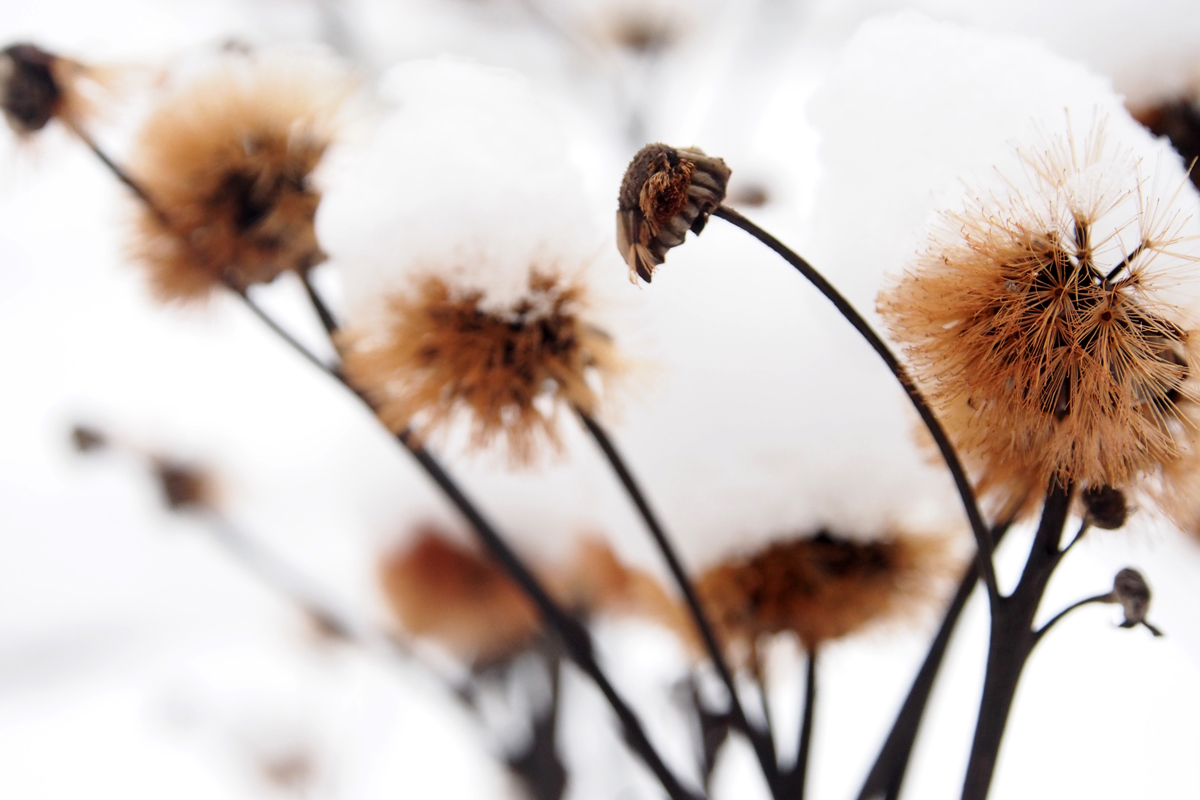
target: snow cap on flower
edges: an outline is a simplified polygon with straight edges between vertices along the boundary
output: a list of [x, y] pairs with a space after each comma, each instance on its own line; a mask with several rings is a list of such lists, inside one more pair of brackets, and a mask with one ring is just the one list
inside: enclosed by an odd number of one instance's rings
[[[893, 335], [909, 346], [918, 374], [997, 515], [1043, 494], [1051, 474], [1084, 486], [1141, 487], [1157, 495], [1168, 484], [1167, 471], [1191, 452], [1192, 347], [1196, 292], [1187, 283], [1200, 208], [1177, 155], [1131, 119], [1108, 81], [1034, 42], [996, 36], [908, 13], [871, 21], [859, 30], [810, 108], [822, 138], [823, 175], [814, 207], [812, 259], [842, 262], [847, 278], [839, 283], [861, 308], [871, 304], [885, 277], [907, 267], [929, 278], [902, 297], [891, 291], [879, 307], [891, 317]], [[962, 369], [938, 368], [932, 350], [910, 347], [940, 322], [966, 332], [962, 304], [974, 304], [978, 326], [943, 350]], [[1051, 313], [1053, 285], [1086, 295], [1069, 320]], [[1024, 274], [997, 281], [985, 264], [1023, 264]], [[989, 322], [1000, 324], [983, 361], [963, 354], [968, 346], [981, 356]], [[1002, 352], [1025, 360], [1013, 375], [1000, 379]], [[952, 263], [975, 265], [951, 279], [943, 255]], [[1103, 271], [1105, 280], [1093, 277], [1092, 288], [1079, 287], [1078, 276]], [[1034, 319], [1039, 294], [1048, 303], [1041, 324]], [[980, 394], [981, 366], [994, 394]], [[1016, 381], [1008, 398], [1002, 385], [1010, 376]], [[995, 301], [1021, 295], [1020, 305]], [[947, 291], [938, 299], [935, 274]], [[1039, 347], [1047, 361], [1029, 360]], [[984, 427], [998, 425], [994, 435], [983, 436]], [[916, 294], [929, 298], [924, 314]]]
[[201, 299], [222, 283], [241, 291], [253, 283], [268, 283], [284, 271], [305, 271], [326, 258], [317, 241], [312, 221], [321, 196], [312, 175], [336, 135], [341, 112], [353, 86], [341, 69], [323, 58], [278, 54], [227, 54], [211, 70], [171, 93], [151, 114], [142, 127], [129, 168], [157, 208], [141, 211], [133, 253], [146, 271], [155, 294], [165, 302]]
[[656, 143], [647, 145], [636, 154], [627, 168], [618, 194], [617, 229], [617, 247], [629, 267], [631, 282], [640, 278], [649, 283], [655, 268], [664, 262], [667, 251], [683, 243], [688, 230], [698, 235], [703, 229], [709, 216], [724, 199], [731, 171], [722, 159], [707, 156], [697, 148], [675, 148]]
[[600, 402], [603, 382], [615, 369], [612, 341], [594, 319], [594, 294], [587, 273], [600, 244], [558, 119], [518, 76], [453, 61], [411, 63], [392, 72], [385, 83], [398, 108], [381, 125], [372, 144], [356, 156], [332, 187], [318, 221], [324, 243], [341, 269], [347, 301], [346, 329], [342, 341], [346, 375], [374, 401], [383, 419], [397, 430], [412, 426], [419, 434], [449, 431], [460, 420], [470, 428], [471, 447], [481, 448], [500, 441], [514, 463], [529, 463], [545, 442], [558, 443], [557, 419], [565, 402], [592, 414]]

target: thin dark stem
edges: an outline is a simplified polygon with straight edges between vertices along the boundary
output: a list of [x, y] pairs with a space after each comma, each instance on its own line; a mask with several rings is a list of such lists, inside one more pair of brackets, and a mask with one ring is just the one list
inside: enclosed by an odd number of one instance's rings
[[64, 119], [68, 127], [93, 153], [115, 177], [135, 194], [142, 202], [159, 220], [163, 225], [169, 228], [171, 224], [169, 217], [153, 200], [142, 186], [119, 165], [112, 160], [107, 154], [81, 126]]
[[[921, 666], [858, 795], [858, 800], [874, 800], [881, 797], [891, 800], [898, 800], [921, 723], [952, 636], [979, 579], [978, 562], [973, 562], [963, 575]], [[999, 544], [1011, 526], [1011, 521], [995, 525], [992, 531], [993, 540]]]
[[1002, 599], [992, 617], [988, 656], [978, 719], [963, 786], [962, 800], [985, 800], [990, 788], [1002, 740], [1021, 675], [1037, 640], [1033, 622], [1051, 576], [1063, 557], [1059, 545], [1070, 508], [1073, 487], [1052, 481], [1046, 495], [1041, 518], [1022, 576], [1012, 594]]
[[296, 352], [322, 371], [329, 373], [341, 382], [345, 383], [338, 372], [325, 363], [281, 326], [268, 314], [244, 291], [228, 286], [241, 299], [247, 308], [262, 322]]
[[977, 557], [993, 613], [1000, 598], [993, 563], [994, 544], [979, 509], [971, 483], [944, 429], [903, 366], [880, 337], [854, 308], [815, 268], [773, 236], [736, 211], [721, 205], [712, 214], [742, 229], [773, 250], [795, 268], [826, 297], [870, 345], [885, 363], [905, 391], [933, 438], [954, 480], [977, 544]]
[[[730, 696], [730, 707], [734, 727], [744, 733], [751, 743], [769, 785], [774, 786], [778, 771], [773, 744], [766, 732], [750, 723], [739, 698], [732, 673], [725, 659], [713, 629], [701, 605], [695, 590], [662, 526], [635, 478], [604, 428], [592, 417], [580, 409], [575, 409], [583, 424], [600, 448], [637, 509], [669, 568], [677, 585], [684, 597], [692, 619], [701, 636], [710, 657]], [[764, 707], [767, 702], [764, 691]]]
[[[626, 742], [653, 773], [673, 800], [698, 800], [701, 796], [686, 789], [666, 764], [650, 742], [636, 715], [616, 690], [596, 660], [590, 636], [585, 628], [558, 605], [525, 565], [434, 458], [423, 448], [407, 428], [395, 437], [409, 452], [467, 520], [482, 544], [533, 601], [545, 623], [559, 637], [571, 658], [598, 687], [617, 716]], [[375, 409], [367, 397], [349, 384], [342, 374], [324, 364], [247, 297], [245, 292], [234, 290], [254, 313], [288, 344], [311, 363], [346, 387], [375, 414]], [[96, 155], [158, 215], [167, 221], [146, 193], [118, 166], [87, 138], [81, 135]]]
[[335, 336], [339, 328], [337, 321], [323, 300], [312, 285], [308, 271], [301, 271], [299, 275], [310, 301], [332, 343], [336, 346]]
[[1112, 596], [1110, 592], [1105, 594], [1098, 595], [1083, 599], [1072, 604], [1065, 608], [1057, 614], [1036, 631], [1035, 636], [1035, 641], [1040, 641], [1052, 627], [1071, 612], [1080, 607], [1088, 604], [1110, 602]]
[[787, 777], [787, 782], [790, 788], [789, 797], [795, 800], [804, 800], [807, 782], [807, 772], [810, 756], [813, 725], [817, 695], [816, 677], [817, 665], [817, 651], [814, 647], [809, 653], [806, 667], [805, 702], [802, 718], [796, 760]]
[[1076, 534], [1072, 539], [1061, 551], [1064, 555], [1072, 549], [1083, 537], [1090, 527], [1090, 522], [1085, 518], [1081, 524]]

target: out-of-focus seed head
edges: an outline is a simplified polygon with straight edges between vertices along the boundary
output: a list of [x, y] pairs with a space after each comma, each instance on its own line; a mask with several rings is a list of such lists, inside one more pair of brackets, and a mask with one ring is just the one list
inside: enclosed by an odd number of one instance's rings
[[219, 69], [174, 93], [153, 112], [141, 130], [129, 168], [166, 219], [147, 208], [140, 214], [133, 253], [146, 270], [155, 294], [162, 300], [186, 301], [205, 297], [221, 283], [240, 290], [256, 283], [269, 282], [286, 270], [302, 272], [326, 259], [317, 242], [313, 221], [320, 197], [312, 176], [336, 132], [339, 112], [353, 85], [327, 68], [295, 60], [271, 60], [229, 55]]
[[28, 137], [40, 131], [57, 118], [74, 127], [94, 112], [100, 95], [109, 87], [105, 84], [114, 76], [75, 61], [46, 51], [30, 43], [17, 43], [0, 51], [0, 102], [9, 125], [19, 137]]
[[380, 565], [380, 579], [389, 606], [404, 629], [415, 635], [432, 637], [462, 659], [481, 669], [511, 657], [527, 648], [540, 633], [541, 625], [536, 609], [513, 580], [489, 559], [454, 542], [431, 528], [421, 532], [414, 544], [385, 556]]
[[880, 541], [860, 542], [835, 536], [823, 531], [814, 537], [776, 542], [746, 558], [729, 560], [707, 571], [696, 584], [698, 593], [724, 645], [751, 651], [760, 637], [786, 632], [794, 633], [809, 651], [824, 643], [852, 633], [872, 623], [915, 614], [931, 600], [948, 567], [943, 541], [916, 537], [897, 537]]
[[619, 192], [617, 218], [617, 241], [619, 250], [629, 267], [631, 280], [636, 283], [637, 278], [650, 282], [655, 268], [663, 263], [668, 250], [683, 243], [687, 231], [700, 234], [710, 215], [723, 201], [731, 171], [722, 159], [707, 156], [697, 148], [673, 148], [663, 144], [649, 144], [636, 154], [627, 169]]
[[[1133, 116], [1156, 136], [1166, 137], [1174, 148], [1181, 156], [1186, 164], [1191, 165], [1200, 157], [1200, 111], [1195, 94], [1166, 100], [1158, 104], [1133, 110]], [[1200, 189], [1200, 171], [1192, 167], [1190, 171], [1190, 179]]]
[[575, 559], [563, 576], [556, 591], [565, 606], [583, 616], [602, 615], [625, 616], [639, 618], [656, 623], [676, 633], [695, 648], [700, 646], [693, 624], [686, 610], [676, 598], [669, 594], [659, 581], [649, 573], [626, 564], [604, 540], [588, 537], [581, 542]]
[[153, 473], [159, 485], [163, 501], [172, 512], [183, 512], [210, 508], [214, 505], [216, 496], [215, 482], [211, 474], [196, 465], [177, 461], [167, 458], [156, 458], [152, 463]]
[[1142, 574], [1131, 568], [1124, 568], [1115, 575], [1113, 590], [1108, 597], [1110, 602], [1118, 603], [1122, 606], [1125, 618], [1120, 627], [1128, 628], [1142, 624], [1156, 636], [1161, 636], [1162, 632], [1146, 621], [1151, 599], [1151, 592]]
[[904, 345], [918, 382], [934, 405], [967, 466], [976, 474], [979, 492], [1004, 509], [1030, 509], [1029, 499], [1041, 496], [1050, 481], [1129, 490], [1194, 450], [1195, 432], [1197, 337], [1187, 327], [1184, 313], [1159, 294], [1160, 288], [1180, 286], [1178, 269], [1192, 269], [1195, 259], [1180, 244], [1185, 215], [1173, 195], [1139, 177], [1142, 164], [1108, 145], [1098, 127], [1084, 142], [1057, 140], [1041, 151], [1019, 152], [1030, 186], [1003, 198], [986, 197], [970, 201], [962, 212], [947, 213], [913, 269], [880, 296], [879, 308], [895, 338]]
[[107, 435], [99, 429], [85, 424], [76, 424], [71, 430], [70, 437], [73, 448], [80, 453], [91, 453], [106, 449], [109, 444]]
[[595, 411], [601, 397], [594, 383], [603, 383], [619, 370], [611, 338], [583, 318], [583, 289], [551, 274], [531, 271], [527, 296], [505, 311], [484, 310], [480, 293], [457, 294], [439, 277], [431, 275], [418, 282], [417, 291], [392, 298], [384, 329], [347, 330], [342, 337], [345, 373], [354, 385], [369, 393], [383, 420], [396, 431], [412, 426], [421, 435], [443, 431], [461, 414], [469, 418], [472, 447], [484, 448], [501, 439], [514, 466], [533, 463], [543, 441], [557, 447], [557, 413], [562, 400], [590, 414]]
[[1124, 491], [1110, 486], [1087, 486], [1082, 492], [1081, 496], [1086, 518], [1091, 525], [1101, 529], [1112, 530], [1121, 528], [1127, 520], [1129, 510]]

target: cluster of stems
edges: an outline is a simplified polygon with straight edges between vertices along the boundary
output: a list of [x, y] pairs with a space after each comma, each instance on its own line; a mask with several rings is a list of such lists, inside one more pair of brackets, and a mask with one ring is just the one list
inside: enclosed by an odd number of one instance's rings
[[[1016, 688], [1031, 651], [1050, 625], [1035, 630], [1033, 622], [1049, 579], [1069, 548], [1060, 546], [1074, 487], [1055, 485], [1048, 487], [1041, 520], [1021, 578], [1013, 593], [1002, 596], [997, 585], [992, 553], [1009, 522], [988, 525], [981, 513], [971, 483], [942, 425], [895, 355], [852, 305], [809, 263], [735, 210], [720, 205], [713, 213], [755, 237], [790, 264], [827, 297], [884, 362], [912, 402], [951, 473], [977, 546], [975, 562], [962, 578], [927, 655], [859, 794], [859, 800], [898, 798], [923, 713], [953, 630], [977, 582], [982, 581], [991, 613], [990, 644], [979, 715], [962, 795], [964, 800], [982, 800], [987, 794]], [[685, 780], [668, 765], [646, 733], [640, 719], [613, 684], [596, 654], [587, 626], [561, 606], [462, 487], [407, 428], [394, 437], [461, 514], [486, 550], [532, 601], [554, 642], [545, 659], [553, 690], [550, 709], [535, 720], [533, 746], [508, 762], [540, 800], [561, 797], [566, 781], [555, 747], [559, 659], [570, 660], [595, 684], [615, 714], [624, 740], [673, 800], [701, 800], [706, 790]], [[577, 408], [577, 416], [604, 455], [644, 522], [675, 581], [728, 698], [725, 708], [710, 708], [693, 692], [702, 740], [702, 774], [706, 785], [717, 749], [730, 729], [745, 737], [752, 747], [774, 800], [804, 798], [815, 711], [818, 659], [815, 647], [808, 657], [799, 745], [793, 760], [780, 762], [770, 727], [750, 719], [717, 635], [663, 525], [611, 437], [594, 417]], [[229, 286], [248, 308], [308, 362], [345, 387], [374, 414], [373, 402], [347, 381], [338, 364], [326, 364], [291, 336], [243, 290]], [[149, 194], [81, 130], [76, 131], [93, 152], [154, 214], [169, 225], [170, 220]], [[301, 276], [311, 305], [336, 348], [337, 319], [303, 272]], [[369, 642], [373, 637], [319, 605], [312, 609], [344, 637]], [[265, 563], [229, 526], [219, 526], [226, 544], [250, 562]], [[286, 576], [266, 575], [303, 606], [313, 605]], [[766, 692], [760, 681], [759, 692], [766, 720]]]

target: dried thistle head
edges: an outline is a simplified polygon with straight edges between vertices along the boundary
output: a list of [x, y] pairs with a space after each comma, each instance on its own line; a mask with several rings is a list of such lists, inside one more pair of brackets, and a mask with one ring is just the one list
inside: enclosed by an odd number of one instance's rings
[[406, 548], [387, 555], [380, 564], [380, 580], [391, 610], [407, 632], [436, 639], [459, 657], [479, 668], [501, 661], [525, 649], [541, 631], [541, 623], [535, 608], [515, 582], [493, 562], [480, 554], [459, 545], [431, 528], [421, 532], [415, 542]]
[[1151, 592], [1143, 576], [1137, 570], [1127, 567], [1119, 571], [1115, 577], [1113, 590], [1102, 599], [1106, 602], [1118, 603], [1122, 606], [1125, 618], [1120, 627], [1129, 628], [1142, 624], [1157, 637], [1162, 635], [1161, 631], [1146, 621], [1151, 599]]
[[700, 234], [709, 216], [724, 199], [731, 171], [721, 159], [707, 156], [697, 148], [673, 148], [663, 144], [648, 144], [637, 153], [626, 170], [618, 197], [617, 226], [617, 245], [630, 270], [630, 280], [636, 283], [637, 277], [650, 283], [655, 267], [663, 263], [668, 250], [683, 243], [687, 230]]
[[1194, 258], [1176, 252], [1183, 220], [1172, 196], [1156, 196], [1157, 187], [1138, 175], [1142, 164], [1108, 146], [1098, 127], [1080, 144], [1067, 137], [1037, 152], [1019, 152], [1030, 185], [1005, 197], [974, 200], [962, 212], [948, 213], [911, 270], [880, 295], [879, 308], [895, 338], [905, 347], [911, 367], [985, 496], [1007, 510], [1027, 509], [1051, 481], [1126, 489], [1183, 457], [1195, 436], [1197, 340], [1181, 313], [1163, 294], [1175, 282], [1174, 270], [1190, 266]]
[[1090, 524], [1100, 529], [1113, 530], [1121, 528], [1127, 520], [1129, 508], [1124, 492], [1111, 486], [1093, 485], [1084, 488], [1079, 496], [1084, 510], [1083, 516]]
[[584, 318], [584, 291], [581, 284], [570, 283], [553, 272], [530, 271], [527, 292], [511, 306], [500, 310], [486, 305], [481, 291], [457, 292], [435, 273], [416, 280], [416, 290], [392, 297], [382, 324], [365, 329], [348, 329], [343, 336], [344, 370], [350, 381], [369, 395], [386, 424], [398, 431], [411, 425], [421, 436], [446, 429], [460, 414], [469, 418], [472, 447], [483, 448], [502, 439], [514, 465], [533, 461], [543, 440], [557, 446], [557, 413], [560, 400], [591, 414], [601, 400], [596, 385], [612, 377], [619, 367], [609, 336]]
[[948, 565], [943, 541], [907, 535], [863, 543], [821, 532], [815, 536], [776, 542], [745, 558], [727, 560], [707, 571], [697, 582], [697, 591], [724, 645], [752, 649], [760, 637], [787, 632], [795, 634], [807, 650], [888, 619], [913, 615], [932, 599]]
[[145, 268], [156, 296], [163, 300], [186, 301], [205, 297], [221, 283], [240, 290], [254, 283], [268, 283], [284, 271], [304, 271], [324, 260], [312, 223], [321, 195], [312, 182], [313, 173], [334, 138], [338, 114], [350, 91], [350, 83], [304, 62], [263, 60], [230, 55], [220, 68], [175, 92], [151, 114], [140, 133], [129, 167], [163, 216], [145, 208], [138, 219], [133, 254]]
[[101, 73], [78, 62], [48, 52], [30, 43], [19, 43], [0, 50], [0, 100], [8, 125], [21, 137], [29, 136], [41, 130], [53, 119], [60, 119], [73, 127], [92, 112], [94, 88], [102, 81]]

